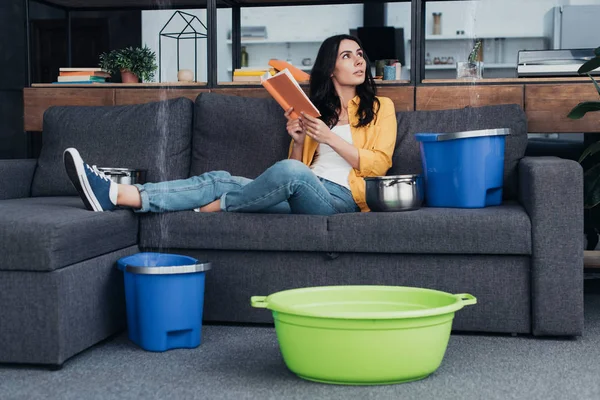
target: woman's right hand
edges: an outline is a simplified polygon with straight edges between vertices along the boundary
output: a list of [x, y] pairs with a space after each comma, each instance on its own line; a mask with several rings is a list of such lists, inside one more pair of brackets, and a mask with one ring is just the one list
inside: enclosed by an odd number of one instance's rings
[[293, 120], [290, 116], [293, 110], [293, 107], [290, 107], [285, 113], [284, 115], [288, 121], [286, 127], [288, 133], [292, 138], [296, 144], [303, 145], [304, 141], [306, 134], [305, 134], [303, 125], [301, 120], [297, 118]]

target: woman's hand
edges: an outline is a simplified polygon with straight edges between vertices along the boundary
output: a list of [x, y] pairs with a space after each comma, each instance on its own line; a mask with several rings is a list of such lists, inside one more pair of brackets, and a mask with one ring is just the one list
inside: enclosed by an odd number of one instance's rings
[[290, 107], [285, 113], [284, 115], [288, 121], [286, 127], [288, 134], [293, 138], [294, 142], [300, 145], [303, 145], [305, 136], [304, 128], [301, 119], [292, 119], [290, 115], [293, 110], [293, 107]]
[[312, 117], [308, 115], [303, 112], [300, 120], [303, 125], [305, 134], [307, 135], [319, 143], [329, 144], [330, 140], [334, 135], [326, 124], [321, 120], [317, 118]]

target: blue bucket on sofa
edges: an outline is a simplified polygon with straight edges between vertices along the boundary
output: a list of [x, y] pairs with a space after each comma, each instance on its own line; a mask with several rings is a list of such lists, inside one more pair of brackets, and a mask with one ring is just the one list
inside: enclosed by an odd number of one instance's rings
[[124, 274], [128, 330], [130, 340], [146, 350], [160, 352], [176, 348], [194, 348], [200, 345], [204, 299], [205, 273], [211, 267], [210, 263], [203, 263], [191, 257], [179, 255], [145, 252], [118, 259], [118, 267]]
[[502, 204], [502, 195], [504, 164], [505, 136], [511, 133], [509, 129], [488, 129], [482, 130], [451, 133], [418, 133], [414, 136], [420, 142], [421, 156], [425, 181], [426, 204], [431, 207], [478, 208]]

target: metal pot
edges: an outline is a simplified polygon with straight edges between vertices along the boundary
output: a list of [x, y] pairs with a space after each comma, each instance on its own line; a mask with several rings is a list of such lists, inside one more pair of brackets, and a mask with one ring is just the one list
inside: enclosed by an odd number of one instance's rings
[[366, 201], [369, 208], [373, 211], [383, 212], [390, 211], [400, 211], [415, 210], [420, 208], [424, 199], [424, 188], [422, 175], [418, 174], [413, 174], [409, 175], [402, 175], [375, 177], [369, 177], [365, 178], [366, 184]]
[[146, 170], [142, 170], [125, 168], [118, 168], [98, 167], [97, 169], [102, 172], [110, 179], [114, 182], [121, 184], [142, 184], [146, 182]]

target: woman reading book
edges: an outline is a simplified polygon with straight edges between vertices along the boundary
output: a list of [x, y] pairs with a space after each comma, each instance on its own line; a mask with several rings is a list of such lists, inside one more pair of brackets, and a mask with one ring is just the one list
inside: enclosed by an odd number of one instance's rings
[[328, 215], [369, 210], [366, 203], [364, 177], [384, 175], [391, 166], [397, 131], [397, 122], [393, 103], [389, 98], [377, 97], [369, 63], [358, 39], [348, 35], [338, 35], [326, 39], [320, 47], [310, 78], [310, 99], [322, 115], [318, 119], [304, 114], [291, 119], [292, 108], [286, 111], [287, 131], [291, 138], [289, 159], [277, 162], [254, 180], [233, 176], [223, 171], [208, 172], [191, 178], [167, 182], [126, 185], [114, 183], [94, 167], [85, 163], [76, 149], [70, 148], [64, 151], [64, 162], [68, 175], [89, 210], [100, 211], [112, 210], [117, 206], [131, 207], [137, 212], [158, 212], [196, 209], [202, 212], [254, 212]]

